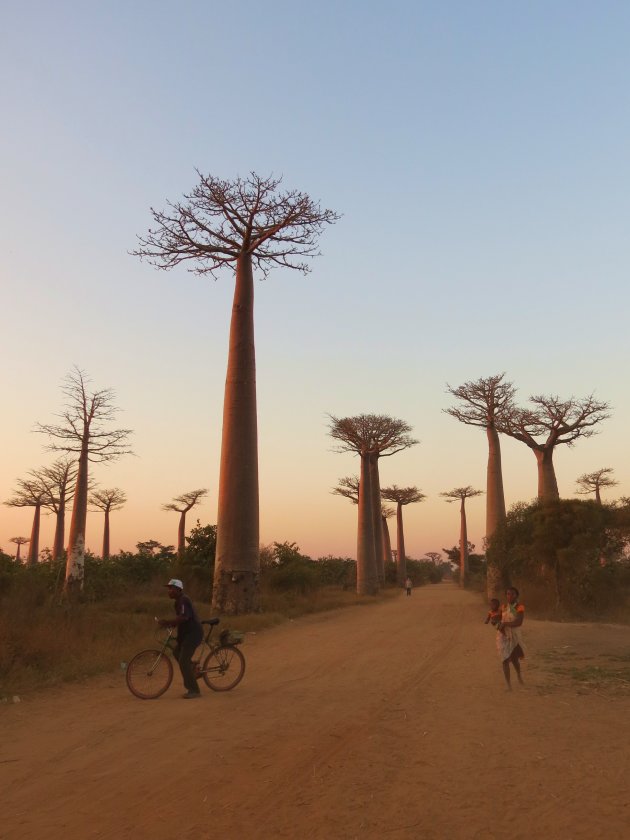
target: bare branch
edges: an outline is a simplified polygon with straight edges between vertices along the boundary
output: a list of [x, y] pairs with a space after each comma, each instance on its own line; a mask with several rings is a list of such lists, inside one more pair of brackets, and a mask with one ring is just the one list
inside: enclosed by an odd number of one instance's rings
[[110, 488], [112, 489], [97, 490], [92, 492], [89, 497], [89, 503], [95, 508], [106, 512], [115, 511], [121, 509], [127, 501], [126, 493], [118, 488]]

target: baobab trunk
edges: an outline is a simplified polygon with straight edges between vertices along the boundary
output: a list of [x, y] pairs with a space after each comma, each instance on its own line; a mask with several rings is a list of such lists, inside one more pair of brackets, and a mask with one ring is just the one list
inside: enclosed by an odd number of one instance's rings
[[406, 560], [404, 540], [403, 521], [403, 506], [398, 502], [396, 515], [397, 521], [397, 557], [396, 561], [397, 567], [397, 584], [402, 587], [406, 578]]
[[109, 510], [105, 508], [104, 515], [104, 530], [103, 535], [102, 558], [104, 560], [108, 560], [110, 556], [110, 533]]
[[537, 461], [538, 469], [538, 498], [542, 501], [557, 501], [560, 499], [553, 461], [553, 447], [546, 449], [533, 449]]
[[54, 562], [60, 559], [63, 553], [64, 548], [65, 528], [65, 494], [62, 494], [60, 497], [56, 514], [56, 523], [51, 560]]
[[[486, 525], [486, 540], [490, 539], [497, 527], [506, 517], [506, 510], [502, 474], [502, 466], [499, 434], [493, 425], [488, 425], [487, 429], [488, 449], [487, 480]], [[487, 564], [487, 594], [489, 599], [497, 597], [503, 592], [504, 586], [503, 576], [499, 568], [493, 564]]]
[[67, 593], [82, 589], [84, 580], [85, 546], [88, 490], [88, 445], [87, 440], [83, 445], [78, 464], [78, 473], [71, 520], [67, 553], [65, 583], [64, 588]]
[[235, 287], [230, 331], [228, 364], [225, 389], [218, 502], [216, 559], [213, 595], [213, 607], [219, 611], [230, 614], [256, 611], [259, 607], [259, 519], [257, 423], [254, 330], [254, 292], [251, 256], [242, 254], [237, 261]]
[[369, 455], [361, 455], [361, 465], [358, 508], [357, 559], [357, 595], [375, 595], [378, 590], [378, 578], [373, 525], [374, 520], [372, 498], [372, 486], [370, 460]]
[[38, 563], [39, 549], [40, 517], [41, 517], [41, 503], [39, 503], [34, 506], [34, 515], [28, 554], [27, 559], [27, 565], [34, 565]]
[[372, 455], [369, 457], [370, 469], [374, 538], [376, 563], [379, 586], [383, 587], [385, 580], [385, 576], [382, 547], [383, 539], [382, 527], [380, 483], [378, 463], [378, 456]]
[[462, 497], [460, 508], [461, 521], [460, 530], [460, 586], [464, 587], [466, 583], [468, 568], [468, 551], [467, 528], [465, 508], [465, 499]]
[[385, 568], [387, 563], [390, 563], [392, 559], [391, 541], [386, 517], [381, 517], [382, 535], [382, 541], [383, 563]]
[[184, 560], [185, 550], [185, 528], [186, 512], [181, 510], [178, 531], [178, 547], [177, 551], [178, 559], [180, 563]]

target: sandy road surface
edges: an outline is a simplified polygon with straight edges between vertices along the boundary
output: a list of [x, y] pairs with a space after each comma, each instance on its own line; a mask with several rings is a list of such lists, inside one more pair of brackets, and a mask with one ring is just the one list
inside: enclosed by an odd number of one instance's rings
[[624, 838], [630, 836], [630, 692], [580, 688], [549, 670], [549, 663], [564, 664], [577, 654], [593, 661], [630, 655], [630, 628], [550, 624], [526, 619], [526, 687], [506, 694], [494, 648], [493, 630], [483, 625], [484, 610], [477, 597], [444, 583], [381, 604], [308, 617], [248, 638], [244, 648], [249, 668], [239, 688], [222, 696], [205, 690], [201, 701], [181, 701], [179, 680], [159, 701], [138, 701], [129, 694], [119, 674], [29, 698], [0, 710], [0, 786], [2, 806], [0, 836], [5, 840], [46, 840], [50, 838], [149, 838], [157, 840], [280, 838], [411, 838], [457, 840], [461, 838]]

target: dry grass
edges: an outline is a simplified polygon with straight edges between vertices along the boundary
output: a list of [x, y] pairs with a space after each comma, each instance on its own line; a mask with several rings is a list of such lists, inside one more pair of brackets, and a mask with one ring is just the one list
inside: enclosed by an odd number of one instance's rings
[[[29, 603], [28, 599], [4, 600], [0, 616], [0, 637], [3, 641], [0, 651], [0, 697], [27, 692], [65, 682], [80, 680], [116, 669], [143, 648], [154, 646], [156, 633], [154, 616], [169, 616], [173, 608], [161, 587], [155, 586], [100, 603]], [[398, 590], [386, 590], [376, 598], [358, 597], [354, 592], [331, 588], [321, 589], [309, 594], [262, 592], [263, 611], [257, 614], [222, 618], [223, 624], [245, 632], [256, 632], [306, 614], [345, 607], [367, 605], [396, 594]], [[197, 601], [196, 606], [202, 619], [213, 616], [210, 606]]]

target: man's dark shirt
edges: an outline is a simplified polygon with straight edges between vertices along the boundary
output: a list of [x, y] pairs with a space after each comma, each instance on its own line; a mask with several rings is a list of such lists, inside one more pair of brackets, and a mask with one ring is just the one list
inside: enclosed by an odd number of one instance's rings
[[174, 602], [174, 609], [178, 617], [185, 617], [186, 620], [177, 624], [177, 640], [180, 644], [185, 639], [191, 639], [195, 638], [199, 644], [203, 637], [203, 629], [192, 603], [190, 599], [182, 593]]

